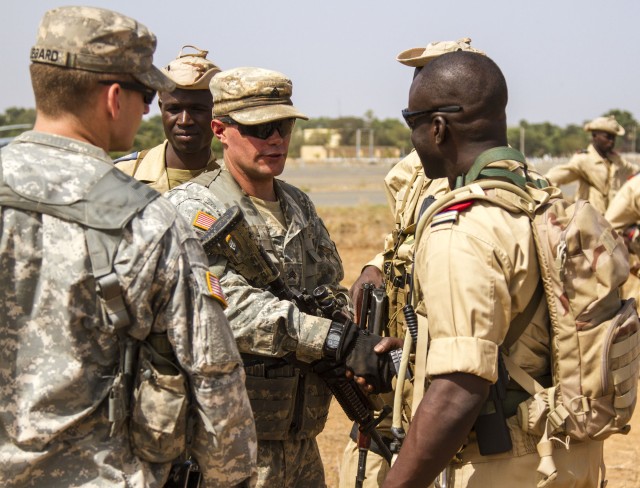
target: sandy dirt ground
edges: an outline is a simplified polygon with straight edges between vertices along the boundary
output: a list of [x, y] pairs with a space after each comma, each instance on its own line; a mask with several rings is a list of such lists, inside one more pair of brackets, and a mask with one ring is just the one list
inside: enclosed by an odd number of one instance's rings
[[[392, 228], [392, 220], [386, 205], [361, 205], [352, 207], [319, 206], [319, 211], [336, 243], [345, 268], [345, 278], [342, 283], [348, 288], [358, 276], [363, 265], [381, 250], [385, 233]], [[627, 436], [617, 435], [612, 437], [605, 442], [605, 460], [607, 467], [608, 488], [640, 488], [640, 414], [637, 410], [631, 422], [631, 431]], [[327, 425], [319, 438], [319, 445], [325, 467], [327, 486], [333, 488], [338, 486], [338, 474], [344, 448], [352, 425], [341, 410], [338, 404], [334, 402], [331, 409]], [[378, 179], [379, 175], [370, 174], [371, 180]]]

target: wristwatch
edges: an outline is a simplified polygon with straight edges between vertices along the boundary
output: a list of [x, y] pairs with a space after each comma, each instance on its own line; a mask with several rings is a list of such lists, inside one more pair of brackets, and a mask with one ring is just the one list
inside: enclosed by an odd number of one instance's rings
[[341, 341], [344, 330], [344, 326], [336, 322], [332, 322], [330, 326], [329, 331], [325, 340], [323, 347], [323, 351], [324, 355], [332, 359], [336, 359], [336, 354]]

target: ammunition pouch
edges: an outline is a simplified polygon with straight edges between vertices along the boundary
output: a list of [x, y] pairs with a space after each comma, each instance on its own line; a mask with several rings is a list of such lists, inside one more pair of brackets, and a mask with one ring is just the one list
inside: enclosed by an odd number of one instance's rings
[[156, 463], [170, 462], [186, 451], [187, 421], [189, 406], [188, 382], [182, 370], [168, 359], [160, 354], [146, 341], [140, 345], [137, 370], [134, 385], [131, 409], [130, 430], [130, 437], [133, 453], [145, 461]]
[[245, 363], [246, 387], [253, 412], [258, 440], [276, 440], [313, 438], [321, 432], [328, 416], [331, 394], [324, 382], [316, 374], [303, 372], [300, 368], [282, 359], [241, 354]]
[[410, 296], [411, 274], [407, 269], [407, 265], [406, 261], [399, 259], [391, 259], [385, 263], [386, 289], [386, 293], [388, 298], [388, 314], [387, 331], [388, 336], [403, 338], [406, 330], [406, 323], [402, 309], [408, 303], [410, 303]]

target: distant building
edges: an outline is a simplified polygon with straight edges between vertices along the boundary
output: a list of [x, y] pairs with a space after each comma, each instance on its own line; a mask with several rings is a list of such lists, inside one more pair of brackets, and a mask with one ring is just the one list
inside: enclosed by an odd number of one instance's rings
[[400, 158], [401, 154], [401, 149], [393, 146], [376, 146], [371, 144], [372, 140], [367, 136], [365, 142], [359, 146], [346, 146], [342, 145], [342, 135], [338, 129], [321, 128], [303, 129], [303, 144], [300, 149], [300, 157], [306, 161], [322, 160], [338, 158], [358, 159], [363, 158], [377, 159], [384, 158]]

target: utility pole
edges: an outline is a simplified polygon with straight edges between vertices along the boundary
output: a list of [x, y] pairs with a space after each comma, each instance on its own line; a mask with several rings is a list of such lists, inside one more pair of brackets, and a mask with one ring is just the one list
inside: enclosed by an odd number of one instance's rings
[[525, 152], [525, 127], [522, 125], [520, 125], [520, 151], [524, 156]]
[[374, 157], [374, 130], [372, 129], [368, 129], [369, 131], [369, 157], [372, 161]]
[[359, 128], [357, 129], [356, 130], [356, 143], [355, 156], [358, 161], [360, 159], [361, 137], [361, 129]]

